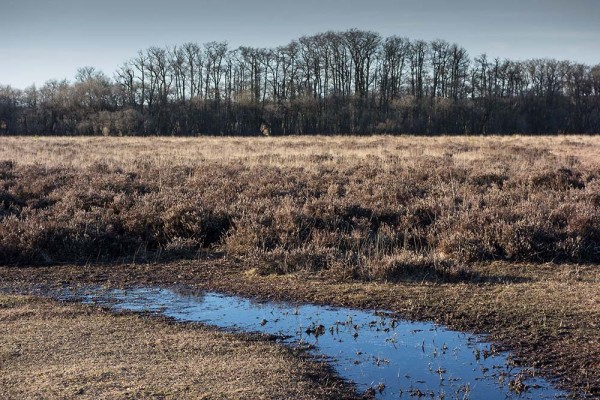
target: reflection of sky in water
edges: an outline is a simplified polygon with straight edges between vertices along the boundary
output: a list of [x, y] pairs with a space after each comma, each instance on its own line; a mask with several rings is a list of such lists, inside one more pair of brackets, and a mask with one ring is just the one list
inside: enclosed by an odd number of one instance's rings
[[332, 364], [341, 376], [356, 383], [361, 391], [384, 383], [385, 389], [376, 397], [383, 398], [410, 397], [419, 393], [437, 398], [504, 399], [510, 397], [529, 399], [554, 398], [565, 394], [555, 390], [547, 381], [527, 375], [525, 382], [530, 388], [520, 395], [510, 390], [509, 384], [519, 373], [528, 371], [511, 366], [506, 353], [490, 355], [490, 344], [482, 343], [480, 337], [448, 330], [432, 324], [398, 320], [387, 314], [312, 305], [294, 305], [287, 303], [263, 303], [237, 297], [211, 293], [200, 295], [183, 295], [167, 289], [143, 288], [124, 290], [110, 290], [93, 288], [83, 291], [71, 292], [66, 290], [60, 295], [64, 299], [78, 299], [125, 310], [157, 312], [180, 321], [195, 321], [234, 331], [267, 333], [286, 337], [285, 342], [295, 345], [314, 346], [316, 352], [332, 359]]

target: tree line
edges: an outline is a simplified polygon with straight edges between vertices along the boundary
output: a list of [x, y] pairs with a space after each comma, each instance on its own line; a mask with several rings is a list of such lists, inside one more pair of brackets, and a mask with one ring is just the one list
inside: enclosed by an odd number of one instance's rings
[[230, 47], [227, 42], [191, 43], [169, 47], [151, 47], [138, 53], [119, 67], [112, 78], [92, 67], [80, 67], [73, 83], [66, 80], [50, 80], [39, 88], [34, 85], [22, 90], [0, 85], [0, 134], [73, 135], [248, 135], [261, 133], [282, 134], [369, 134], [373, 133], [454, 134], [565, 133], [600, 133], [600, 64], [594, 66], [552, 59], [535, 59], [523, 61], [492, 59], [485, 54], [472, 58], [463, 47], [442, 40], [426, 41], [394, 36], [384, 38], [376, 32], [352, 29], [341, 32], [327, 32], [301, 38], [278, 48]]

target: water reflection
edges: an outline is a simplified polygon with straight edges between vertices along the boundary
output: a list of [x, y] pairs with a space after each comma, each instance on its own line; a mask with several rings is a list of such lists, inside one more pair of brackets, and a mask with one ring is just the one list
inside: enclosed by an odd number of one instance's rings
[[557, 391], [546, 381], [535, 376], [535, 370], [514, 367], [508, 354], [498, 352], [488, 343], [483, 342], [481, 337], [448, 330], [435, 324], [404, 321], [387, 312], [369, 312], [344, 308], [336, 308], [313, 305], [296, 305], [278, 302], [259, 302], [244, 298], [215, 293], [185, 294], [162, 288], [106, 289], [95, 287], [84, 289], [65, 289], [56, 295], [62, 299], [75, 300], [107, 306], [113, 309], [156, 313], [182, 321], [195, 321], [237, 332], [259, 332], [278, 336], [287, 344], [304, 348], [327, 357], [340, 376], [355, 382], [360, 390], [374, 393], [377, 398], [393, 399], [422, 397], [446, 399], [499, 399], [512, 398], [537, 399], [565, 397], [565, 393]]

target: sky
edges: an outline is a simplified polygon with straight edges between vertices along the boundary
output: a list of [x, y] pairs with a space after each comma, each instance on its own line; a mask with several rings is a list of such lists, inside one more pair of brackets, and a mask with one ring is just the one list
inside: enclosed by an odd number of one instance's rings
[[153, 46], [171, 46], [191, 42], [227, 41], [231, 46], [276, 47], [301, 37], [331, 30], [339, 31], [355, 28], [379, 32], [383, 37], [392, 35], [425, 40], [441, 39], [463, 46], [472, 57], [485, 53], [491, 58], [521, 60], [535, 58], [565, 59], [592, 65], [600, 64], [600, 0], [285, 0], [0, 0], [0, 84], [22, 89], [34, 83], [40, 88], [48, 79], [74, 79], [77, 69], [84, 66], [92, 66], [111, 77], [122, 63], [134, 57], [138, 51]]

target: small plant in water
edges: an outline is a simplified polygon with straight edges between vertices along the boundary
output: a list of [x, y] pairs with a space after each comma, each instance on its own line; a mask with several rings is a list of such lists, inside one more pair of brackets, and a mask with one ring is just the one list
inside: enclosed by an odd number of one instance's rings
[[514, 379], [513, 379], [509, 382], [509, 386], [510, 390], [518, 394], [520, 394], [528, 390], [528, 386], [525, 382], [526, 377], [527, 378], [526, 374], [522, 371], [517, 374]]

